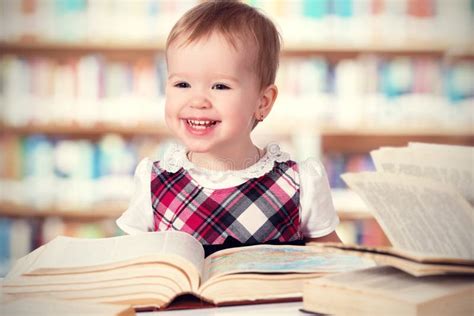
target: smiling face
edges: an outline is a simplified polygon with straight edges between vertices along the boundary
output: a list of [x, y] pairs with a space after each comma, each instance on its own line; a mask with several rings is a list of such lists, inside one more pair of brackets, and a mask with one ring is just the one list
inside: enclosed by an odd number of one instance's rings
[[257, 76], [253, 68], [254, 53], [251, 49], [245, 49], [239, 42], [236, 48], [229, 43], [219, 34], [213, 33], [208, 37], [184, 45], [179, 40], [169, 46], [167, 53], [168, 77], [166, 92], [165, 118], [168, 126], [190, 151], [198, 153], [209, 153], [224, 157], [228, 157], [239, 151], [254, 148], [250, 138], [250, 133], [255, 121], [255, 114], [258, 109], [262, 97]]

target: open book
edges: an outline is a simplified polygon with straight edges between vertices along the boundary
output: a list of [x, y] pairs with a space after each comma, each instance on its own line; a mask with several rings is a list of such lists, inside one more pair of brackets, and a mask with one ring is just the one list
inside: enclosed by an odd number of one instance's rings
[[403, 148], [384, 148], [371, 152], [377, 172], [365, 172], [344, 174], [342, 177], [349, 187], [360, 195], [387, 236], [392, 246], [388, 248], [345, 245], [327, 245], [333, 247], [360, 252], [364, 252], [381, 263], [395, 266], [414, 275], [422, 275], [441, 274], [453, 272], [466, 273], [474, 273], [474, 210], [472, 204], [474, 200], [473, 180], [474, 166], [474, 149], [470, 147], [423, 144], [415, 143]]
[[430, 276], [418, 278], [388, 266], [371, 268], [328, 276], [307, 282], [304, 286], [304, 293], [303, 310], [325, 314], [348, 315], [410, 315], [414, 316], [449, 315], [474, 315], [474, 305], [472, 299], [474, 295], [474, 276], [463, 276], [459, 275], [445, 276]]
[[373, 265], [373, 261], [345, 254], [325, 253], [316, 248], [303, 246], [261, 245], [220, 250], [205, 259], [202, 245], [193, 237], [184, 232], [171, 232], [155, 232], [99, 239], [85, 239], [66, 237], [59, 237], [18, 260], [5, 279], [3, 286], [4, 295], [10, 299], [31, 298], [47, 296], [55, 299], [78, 300], [105, 303], [130, 304], [137, 309], [148, 308], [166, 308], [176, 298], [186, 294], [191, 294], [203, 301], [216, 305], [247, 303], [270, 300], [290, 300], [301, 299], [303, 281], [332, 273], [361, 268]]
[[70, 301], [46, 299], [41, 299], [29, 298], [27, 299], [22, 299], [0, 303], [0, 315], [29, 316], [49, 316], [53, 315], [70, 316], [84, 315], [89, 316], [134, 316], [136, 314], [133, 308], [129, 306], [113, 304], [91, 303], [87, 303], [75, 301]]

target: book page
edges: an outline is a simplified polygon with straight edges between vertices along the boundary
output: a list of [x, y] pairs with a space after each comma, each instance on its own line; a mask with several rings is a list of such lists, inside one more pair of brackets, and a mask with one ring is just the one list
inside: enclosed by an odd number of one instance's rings
[[346, 287], [362, 291], [368, 295], [371, 293], [381, 296], [386, 296], [397, 299], [402, 302], [410, 302], [417, 303], [435, 299], [441, 297], [469, 289], [474, 289], [474, 276], [468, 276], [457, 275], [449, 276], [428, 276], [420, 278], [412, 276], [392, 267], [382, 266], [367, 269], [327, 276], [310, 282], [314, 284], [335, 284], [341, 287]]
[[383, 147], [370, 153], [377, 171], [390, 172], [400, 174], [404, 174], [427, 178], [454, 186], [471, 204], [474, 204], [474, 190], [472, 189], [474, 185], [474, 147], [443, 145], [412, 143], [409, 147], [399, 148]]
[[241, 247], [228, 249], [216, 252], [206, 259], [205, 268], [205, 281], [220, 276], [235, 273], [290, 273], [294, 272], [303, 273], [332, 273], [367, 267], [374, 265], [373, 261], [371, 260], [351, 255], [331, 253], [327, 253], [322, 249], [317, 249], [312, 247], [300, 246], [268, 245], [257, 245], [255, 246]]
[[15, 278], [19, 276], [24, 272], [30, 270], [44, 250], [45, 246], [44, 245], [37, 248], [24, 257], [20, 258], [16, 261], [14, 265], [8, 273], [5, 278], [5, 280], [7, 280]]
[[[454, 264], [450, 264], [448, 260], [442, 260], [442, 262], [437, 262], [433, 260], [428, 263], [416, 261], [413, 256], [407, 257], [405, 253], [401, 253], [395, 249], [390, 247], [373, 247], [361, 245], [356, 245], [337, 243], [319, 243], [311, 242], [310, 245], [316, 247], [323, 247], [329, 252], [341, 252], [360, 256], [374, 260], [378, 264], [391, 266], [410, 274], [414, 276], [443, 275], [448, 274], [470, 274], [474, 275], [474, 265]], [[450, 263], [459, 263], [459, 260], [455, 260]]]
[[107, 288], [137, 284], [156, 284], [160, 286], [164, 286], [175, 293], [179, 293], [185, 288], [189, 287], [189, 282], [188, 278], [184, 273], [169, 265], [165, 264], [142, 264], [140, 265], [133, 265], [120, 268], [90, 273], [79, 273], [56, 275], [24, 275], [14, 278], [4, 280], [2, 284], [3, 294], [35, 292], [43, 292], [47, 291], [49, 295], [56, 291], [75, 290], [73, 291], [101, 288]]
[[31, 273], [36, 270], [45, 269], [70, 269], [88, 267], [104, 266], [121, 262], [125, 262], [143, 257], [160, 255], [165, 256], [177, 256], [185, 259], [195, 266], [199, 273], [202, 273], [204, 257], [204, 251], [202, 245], [194, 238], [190, 235], [182, 232], [174, 231], [167, 232], [151, 232], [134, 235], [129, 235], [107, 238], [90, 239], [59, 236], [45, 245], [42, 251], [35, 261], [24, 273]]
[[124, 315], [135, 315], [133, 308], [127, 305], [107, 304], [88, 302], [69, 301], [49, 299], [30, 298], [17, 300], [3, 304], [0, 304], [0, 315], [20, 315], [25, 316], [29, 315], [40, 316], [60, 315], [64, 316], [73, 315], [103, 316]]
[[346, 173], [342, 177], [349, 187], [358, 193], [367, 204], [376, 219], [383, 229], [394, 248], [428, 258], [452, 258], [474, 260], [474, 246], [472, 242], [474, 238], [474, 211], [472, 206], [451, 187], [426, 179], [411, 176], [377, 172]]

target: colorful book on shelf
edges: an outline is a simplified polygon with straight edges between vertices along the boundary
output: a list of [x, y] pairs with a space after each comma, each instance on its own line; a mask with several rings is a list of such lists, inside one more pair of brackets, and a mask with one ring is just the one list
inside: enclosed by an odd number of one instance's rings
[[182, 304], [181, 298], [191, 295], [198, 299], [197, 306], [246, 304], [259, 302], [301, 300], [303, 281], [329, 274], [372, 266], [371, 260], [345, 254], [327, 253], [315, 247], [274, 245], [260, 245], [219, 250], [205, 259], [203, 246], [193, 237], [185, 232], [164, 232], [154, 232], [100, 239], [85, 239], [66, 237], [59, 237], [18, 260], [4, 280], [2, 293], [9, 299], [50, 297], [55, 299], [74, 300], [102, 303], [129, 304], [140, 310], [174, 308], [173, 301]]
[[371, 246], [381, 246], [390, 245], [390, 243], [375, 219], [371, 218], [365, 220], [361, 222], [360, 237], [360, 244]]
[[406, 148], [383, 148], [371, 153], [378, 171], [347, 174], [342, 176], [351, 189], [358, 193], [365, 202], [390, 241], [392, 247], [370, 247], [351, 245], [329, 244], [325, 246], [329, 248], [344, 250], [352, 254], [361, 254], [384, 264], [392, 265], [416, 276], [436, 274], [457, 273], [467, 273], [474, 274], [474, 248], [472, 243], [473, 237], [474, 215], [472, 185], [474, 181], [474, 171], [472, 167], [474, 156], [474, 147], [411, 143]]
[[474, 276], [455, 275], [445, 276], [431, 276], [419, 278], [412, 276], [394, 268], [385, 266], [386, 267], [376, 267], [328, 276], [305, 283], [303, 293], [303, 309], [307, 311], [325, 314], [348, 315], [409, 315], [413, 316], [444, 315], [474, 315], [474, 305], [472, 299], [474, 295]]

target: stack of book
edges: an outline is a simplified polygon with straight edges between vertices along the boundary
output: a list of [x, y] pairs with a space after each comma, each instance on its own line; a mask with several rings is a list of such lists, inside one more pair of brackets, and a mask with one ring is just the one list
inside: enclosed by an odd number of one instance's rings
[[474, 194], [472, 187], [474, 176], [474, 148], [468, 147], [412, 143], [406, 148], [382, 148], [371, 153], [377, 172], [363, 172], [343, 175], [343, 179], [364, 200], [389, 239], [392, 247], [368, 247], [352, 245], [328, 244], [324, 246], [329, 252], [353, 254], [372, 259], [382, 266], [322, 278], [306, 284], [304, 292], [304, 309], [321, 313], [361, 315], [377, 314], [404, 315], [472, 315], [474, 311], [472, 300], [474, 296], [474, 230]]

